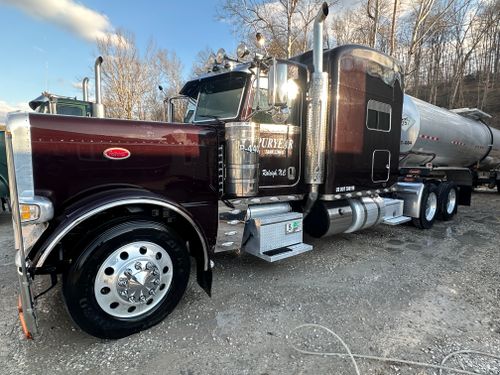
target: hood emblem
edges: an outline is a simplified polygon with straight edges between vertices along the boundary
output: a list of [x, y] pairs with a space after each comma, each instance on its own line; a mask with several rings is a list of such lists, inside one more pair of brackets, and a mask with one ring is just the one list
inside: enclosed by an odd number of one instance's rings
[[107, 158], [113, 160], [123, 160], [128, 158], [132, 155], [131, 154], [129, 150], [123, 148], [113, 147], [114, 148], [109, 148], [103, 151], [103, 155]]

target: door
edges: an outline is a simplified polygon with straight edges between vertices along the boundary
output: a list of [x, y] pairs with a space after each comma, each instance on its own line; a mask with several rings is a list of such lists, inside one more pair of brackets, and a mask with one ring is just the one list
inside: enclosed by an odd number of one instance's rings
[[259, 188], [274, 188], [292, 186], [299, 182], [300, 174], [300, 154], [301, 150], [300, 143], [300, 127], [295, 125], [260, 123], [260, 130], [259, 153]]
[[391, 158], [391, 154], [389, 150], [374, 150], [372, 158], [372, 181], [375, 183], [387, 182], [390, 176]]

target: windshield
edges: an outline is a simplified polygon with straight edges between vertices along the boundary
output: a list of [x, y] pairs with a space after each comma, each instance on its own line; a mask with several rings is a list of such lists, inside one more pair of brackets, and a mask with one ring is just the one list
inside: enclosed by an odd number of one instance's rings
[[237, 117], [239, 112], [240, 104], [247, 78], [247, 74], [230, 73], [204, 80], [200, 84], [197, 106], [194, 121], [204, 121], [212, 119], [231, 119]]

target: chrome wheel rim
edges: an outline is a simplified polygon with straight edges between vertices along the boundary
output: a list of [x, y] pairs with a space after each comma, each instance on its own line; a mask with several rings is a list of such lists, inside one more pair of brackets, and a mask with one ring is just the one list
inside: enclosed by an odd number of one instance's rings
[[434, 217], [436, 213], [437, 209], [437, 196], [435, 192], [430, 192], [427, 199], [425, 213], [425, 217], [427, 221], [431, 221]]
[[102, 264], [97, 273], [94, 285], [94, 293], [98, 304], [109, 315], [119, 318], [133, 318], [149, 312], [161, 302], [167, 293], [171, 285], [173, 276], [173, 268], [172, 261], [165, 249], [155, 243], [144, 241], [130, 243], [119, 248], [109, 255]]
[[454, 212], [456, 205], [456, 190], [452, 188], [449, 192], [447, 197], [447, 201], [446, 210], [448, 214], [452, 214]]

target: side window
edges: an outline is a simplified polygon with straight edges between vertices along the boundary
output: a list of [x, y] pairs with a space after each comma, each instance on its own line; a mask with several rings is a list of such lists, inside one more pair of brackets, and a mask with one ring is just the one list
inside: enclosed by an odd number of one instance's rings
[[375, 100], [369, 100], [367, 106], [366, 125], [368, 129], [376, 131], [390, 132], [391, 128], [391, 119], [392, 109], [390, 105], [385, 103], [379, 102]]

